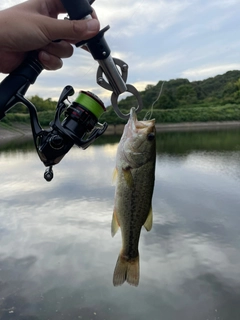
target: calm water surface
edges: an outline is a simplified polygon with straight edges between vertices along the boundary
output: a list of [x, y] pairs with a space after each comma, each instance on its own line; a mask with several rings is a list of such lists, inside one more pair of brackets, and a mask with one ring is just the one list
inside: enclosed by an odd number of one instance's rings
[[44, 166], [40, 163], [31, 141], [0, 145], [0, 288], [0, 319], [33, 320], [124, 319], [137, 320], [240, 320], [240, 131], [236, 130], [206, 132], [186, 132], [162, 133], [157, 136], [157, 152], [156, 180], [153, 200], [154, 222], [153, 229], [148, 234], [143, 228], [140, 243], [140, 285], [136, 288], [126, 284], [116, 288], [112, 286], [112, 275], [121, 245], [120, 233], [111, 239], [110, 228], [114, 197], [114, 187], [111, 180], [119, 137], [103, 137], [85, 151], [74, 147], [55, 169], [53, 182], [48, 183], [43, 178]]

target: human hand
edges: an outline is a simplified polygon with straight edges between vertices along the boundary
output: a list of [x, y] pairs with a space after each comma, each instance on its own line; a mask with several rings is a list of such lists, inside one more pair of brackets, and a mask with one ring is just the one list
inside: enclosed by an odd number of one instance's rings
[[[57, 20], [58, 14], [66, 12], [60, 0], [29, 0], [13, 7], [0, 11], [0, 72], [5, 73], [9, 73], [19, 66], [26, 57], [29, 51], [38, 51], [38, 58], [46, 70], [56, 70], [62, 67], [62, 62], [61, 58], [66, 58], [71, 56], [73, 52], [72, 44], [91, 38], [97, 34], [100, 28], [95, 11], [92, 15], [93, 19], [76, 21], [66, 20]], [[62, 41], [56, 43], [52, 40], [62, 39]]]

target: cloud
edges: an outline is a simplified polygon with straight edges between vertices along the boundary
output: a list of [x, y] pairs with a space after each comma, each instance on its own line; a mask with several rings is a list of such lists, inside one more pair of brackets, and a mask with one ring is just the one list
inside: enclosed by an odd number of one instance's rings
[[[224, 72], [229, 69], [239, 69], [239, 57], [240, 45], [238, 41], [238, 32], [240, 25], [238, 14], [240, 7], [239, 1], [233, 0], [185, 0], [181, 1], [173, 0], [146, 1], [142, 0], [117, 0], [113, 1], [105, 0], [98, 0], [93, 5], [98, 15], [102, 28], [110, 24], [110, 29], [105, 34], [105, 38], [111, 50], [112, 56], [121, 59], [129, 65], [127, 82], [138, 85], [140, 91], [146, 84], [153, 84], [161, 80], [167, 80], [182, 77], [187, 77], [198, 80]], [[72, 85], [76, 91], [82, 89], [92, 91], [103, 99], [106, 105], [109, 105], [111, 92], [101, 88], [96, 82], [96, 75], [98, 64], [88, 53], [76, 48], [71, 59], [64, 59], [64, 67], [56, 72], [42, 72], [35, 84], [28, 89], [27, 96], [37, 94], [45, 98], [52, 97], [57, 99], [63, 87], [68, 84]], [[0, 3], [0, 9], [22, 2], [15, 0], [9, 0]], [[2, 75], [0, 80], [6, 76]]]
[[2, 10], [10, 7], [23, 2], [26, 0], [5, 0], [7, 1], [2, 1], [0, 4], [0, 10]]
[[236, 64], [218, 65], [214, 65], [204, 66], [193, 69], [189, 69], [182, 72], [181, 77], [186, 78], [187, 78], [190, 80], [198, 80], [203, 79], [214, 76], [215, 75], [224, 73], [230, 70], [239, 70], [240, 68], [240, 63], [234, 63]]
[[151, 80], [147, 81], [141, 81], [133, 83], [134, 86], [140, 91], [144, 91], [147, 85], [156, 85], [156, 83], [151, 81]]
[[[142, 35], [148, 32], [155, 34], [159, 31], [162, 31], [178, 23], [183, 17], [182, 12], [186, 10], [192, 3], [188, 1], [145, 1], [133, 1], [132, 2], [126, 1], [125, 6], [123, 1], [119, 1], [109, 4], [109, 2], [103, 1], [96, 3], [96, 8], [101, 21], [103, 21], [110, 25], [112, 30], [111, 35], [120, 37], [134, 37], [137, 33]], [[107, 13], [105, 9], [104, 2], [108, 8]]]
[[209, 6], [224, 8], [227, 8], [232, 6], [237, 5], [239, 4], [238, 0], [217, 0], [209, 2]]
[[133, 67], [136, 69], [142, 69], [144, 68], [149, 71], [158, 69], [159, 70], [164, 67], [166, 67], [170, 65], [175, 61], [179, 61], [183, 56], [180, 52], [175, 52], [171, 53], [168, 53], [162, 56], [159, 54], [160, 57], [159, 58], [157, 54], [155, 58], [155, 59], [151, 61], [151, 64], [146, 64], [145, 60], [140, 62]]

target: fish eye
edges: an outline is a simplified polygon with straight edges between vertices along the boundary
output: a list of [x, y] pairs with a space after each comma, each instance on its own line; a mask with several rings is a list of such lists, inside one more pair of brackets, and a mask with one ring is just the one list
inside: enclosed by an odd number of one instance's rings
[[148, 141], [153, 141], [155, 139], [155, 135], [152, 131], [152, 133], [149, 133], [147, 136]]

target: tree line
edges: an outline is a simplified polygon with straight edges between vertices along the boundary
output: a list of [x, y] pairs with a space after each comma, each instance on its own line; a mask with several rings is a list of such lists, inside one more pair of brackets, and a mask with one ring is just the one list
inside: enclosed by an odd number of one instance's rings
[[[147, 85], [144, 91], [140, 92], [144, 106], [144, 110], [140, 113], [139, 118], [142, 120], [154, 102], [153, 115], [157, 122], [170, 123], [168, 122], [204, 121], [240, 120], [240, 71], [235, 70], [229, 71], [222, 75], [218, 75], [204, 80], [191, 82], [187, 79], [182, 78], [165, 81], [160, 80], [156, 85]], [[130, 96], [119, 102], [119, 106], [122, 111], [129, 111], [131, 107], [137, 107], [135, 97]], [[122, 121], [114, 117], [114, 113], [111, 109], [104, 116], [108, 122], [116, 122]], [[161, 89], [163, 85], [163, 89], [160, 98], [156, 101]]]
[[[151, 108], [154, 101], [153, 116], [157, 122], [167, 122], [202, 121], [213, 121], [236, 120], [240, 120], [240, 71], [239, 70], [229, 71], [222, 75], [218, 75], [201, 81], [191, 81], [182, 78], [165, 81], [160, 80], [156, 85], [147, 85], [145, 89], [140, 92], [144, 107], [138, 118], [142, 120]], [[29, 99], [36, 107], [41, 119], [46, 123], [50, 122], [53, 118], [57, 102], [50, 98], [44, 99], [36, 95]], [[125, 121], [118, 118], [114, 112], [110, 105], [99, 121], [106, 121], [111, 124], [125, 123]], [[131, 107], [137, 107], [136, 97], [130, 96], [119, 101], [119, 108], [124, 112], [129, 112]], [[10, 110], [11, 118], [14, 118], [14, 114], [19, 116], [17, 121], [21, 121], [28, 112], [27, 108], [20, 103]], [[156, 102], [156, 100], [162, 87], [163, 91], [160, 97]]]

